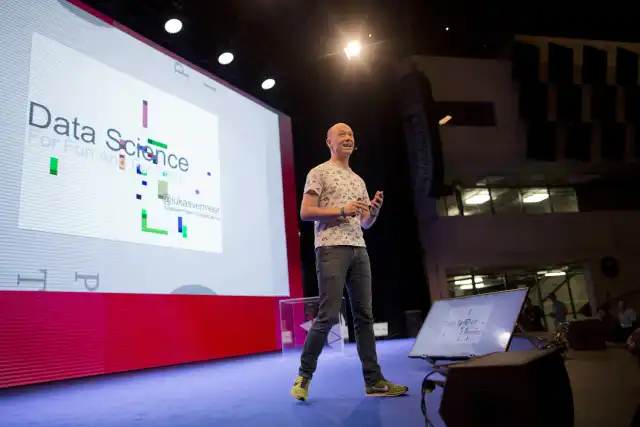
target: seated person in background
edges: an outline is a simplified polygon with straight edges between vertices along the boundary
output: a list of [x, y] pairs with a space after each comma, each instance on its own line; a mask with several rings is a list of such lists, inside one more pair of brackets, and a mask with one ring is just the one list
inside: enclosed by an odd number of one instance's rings
[[529, 297], [527, 297], [520, 317], [521, 327], [526, 331], [531, 332], [546, 331], [542, 321], [544, 314], [542, 309], [538, 305], [534, 305]]
[[625, 300], [621, 299], [618, 302], [618, 310], [617, 314], [619, 323], [618, 328], [618, 333], [619, 335], [618, 342], [625, 343], [629, 337], [636, 327], [636, 312], [632, 309], [626, 306]]
[[610, 342], [615, 342], [616, 338], [616, 332], [617, 322], [616, 318], [607, 311], [606, 306], [602, 306], [597, 309], [596, 318], [600, 321], [604, 330], [605, 337], [605, 341]]

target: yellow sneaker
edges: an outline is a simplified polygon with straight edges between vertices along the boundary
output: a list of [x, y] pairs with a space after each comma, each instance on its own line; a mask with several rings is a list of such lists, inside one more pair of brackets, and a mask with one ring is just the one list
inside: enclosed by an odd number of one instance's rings
[[403, 395], [408, 392], [408, 387], [404, 386], [396, 385], [384, 379], [377, 382], [374, 386], [366, 387], [366, 396], [385, 397], [392, 397], [399, 396]]
[[309, 378], [305, 378], [300, 376], [297, 376], [293, 386], [290, 392], [292, 396], [298, 400], [302, 401], [306, 401], [308, 398], [308, 391], [310, 380]]

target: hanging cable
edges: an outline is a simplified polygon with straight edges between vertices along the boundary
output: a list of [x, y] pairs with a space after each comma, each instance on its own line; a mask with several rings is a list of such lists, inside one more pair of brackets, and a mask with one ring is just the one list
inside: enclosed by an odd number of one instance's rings
[[423, 380], [422, 384], [421, 403], [421, 410], [425, 419], [426, 427], [436, 427], [430, 420], [428, 416], [427, 409], [427, 395], [432, 393], [436, 389], [437, 385], [444, 389], [444, 381], [438, 381], [429, 379], [432, 375], [437, 374], [442, 374], [441, 370], [434, 370], [427, 374]]

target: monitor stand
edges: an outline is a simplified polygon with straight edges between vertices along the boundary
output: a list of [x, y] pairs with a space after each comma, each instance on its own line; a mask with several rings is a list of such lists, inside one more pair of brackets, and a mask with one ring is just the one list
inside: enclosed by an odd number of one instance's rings
[[[424, 355], [419, 358], [430, 364], [432, 371], [438, 373], [445, 377], [448, 372], [448, 366], [456, 363], [461, 362], [472, 359], [474, 356], [464, 357], [451, 358], [437, 357], [433, 357]], [[439, 365], [438, 362], [447, 362], [449, 363]]]
[[548, 340], [537, 336], [533, 333], [525, 331], [520, 324], [517, 324], [517, 330], [520, 336], [524, 338], [536, 349], [543, 349], [548, 344]]
[[568, 346], [562, 338], [564, 337], [556, 337], [555, 341], [544, 338], [538, 336], [533, 333], [525, 331], [518, 323], [517, 328], [519, 335], [524, 338], [536, 349], [540, 350], [544, 350], [552, 348], [558, 348], [562, 350], [562, 355], [565, 360], [569, 360], [566, 351], [568, 350]]

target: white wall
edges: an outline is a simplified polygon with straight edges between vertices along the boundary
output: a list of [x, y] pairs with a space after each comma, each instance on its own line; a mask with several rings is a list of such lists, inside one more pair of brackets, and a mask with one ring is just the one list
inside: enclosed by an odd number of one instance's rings
[[518, 98], [516, 88], [512, 81], [510, 62], [497, 60], [443, 57], [415, 57], [415, 64], [431, 81], [434, 99], [438, 101], [462, 101], [493, 102], [495, 107], [497, 127], [444, 126], [440, 128], [447, 179], [462, 179], [468, 176], [471, 181], [477, 176], [503, 171], [506, 165], [520, 163], [525, 161], [526, 137], [524, 123], [518, 117]]
[[597, 155], [592, 162], [581, 162], [566, 160], [551, 162], [530, 161], [526, 158], [527, 136], [527, 123], [519, 117], [519, 94], [518, 83], [513, 80], [511, 62], [506, 60], [426, 56], [415, 56], [412, 63], [431, 80], [434, 99], [438, 101], [461, 101], [494, 102], [498, 126], [485, 127], [453, 126], [455, 119], [440, 128], [445, 166], [445, 179], [449, 184], [453, 180], [460, 180], [466, 185], [473, 185], [479, 180], [488, 176], [503, 176], [509, 180], [531, 185], [543, 181], [569, 182], [582, 181], [582, 176], [604, 172], [620, 166], [599, 161]]

